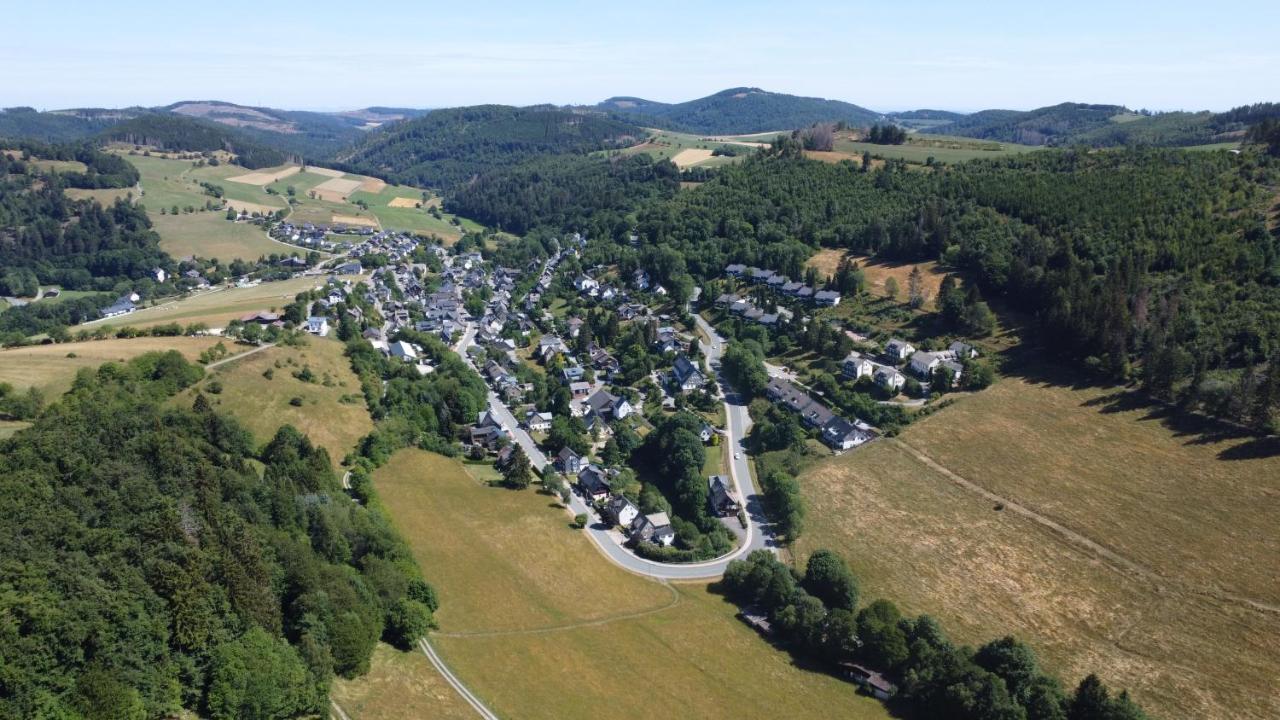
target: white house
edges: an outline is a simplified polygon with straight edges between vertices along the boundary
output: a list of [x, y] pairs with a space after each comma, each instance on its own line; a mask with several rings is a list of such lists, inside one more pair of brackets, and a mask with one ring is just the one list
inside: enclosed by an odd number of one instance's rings
[[875, 382], [881, 386], [889, 390], [896, 391], [900, 390], [906, 382], [905, 376], [894, 368], [887, 366], [880, 366], [877, 370], [874, 377]]
[[912, 354], [909, 367], [912, 372], [922, 377], [929, 377], [936, 368], [945, 360], [950, 360], [954, 357], [949, 351], [939, 352], [933, 352], [919, 351]]
[[900, 362], [909, 358], [912, 354], [916, 352], [916, 348], [906, 341], [898, 338], [893, 338], [887, 344], [885, 350], [886, 355]]
[[842, 370], [844, 375], [852, 380], [856, 381], [864, 377], [872, 376], [874, 372], [874, 364], [868, 359], [857, 352], [853, 351], [845, 358], [842, 364]]
[[409, 362], [416, 361], [418, 356], [416, 348], [411, 344], [404, 341], [397, 341], [389, 344], [389, 356]]
[[307, 318], [307, 332], [320, 337], [325, 337], [329, 331], [329, 325], [325, 316], [312, 316]]
[[162, 268], [156, 267], [151, 270], [151, 277], [157, 282], [164, 283], [169, 274]]
[[630, 527], [635, 520], [640, 514], [639, 508], [633, 503], [625, 497], [619, 495], [611, 498], [607, 505], [606, 509], [608, 514], [613, 520], [616, 525], [626, 528]]
[[541, 432], [549, 431], [553, 418], [551, 413], [539, 412], [532, 410], [526, 413], [526, 426], [530, 431]]
[[688, 392], [696, 390], [705, 384], [706, 378], [693, 362], [683, 355], [679, 355], [674, 361], [672, 375], [673, 384], [683, 392]]

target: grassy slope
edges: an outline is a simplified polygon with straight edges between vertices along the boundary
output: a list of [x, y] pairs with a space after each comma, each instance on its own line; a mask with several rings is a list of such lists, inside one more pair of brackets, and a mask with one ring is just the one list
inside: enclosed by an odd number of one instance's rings
[[[703, 149], [712, 150], [727, 144], [706, 139], [699, 135], [666, 131], [658, 131], [645, 142], [623, 150], [624, 154], [645, 153], [655, 158], [670, 159], [685, 149]], [[755, 148], [738, 145], [729, 144], [739, 155], [711, 157], [694, 165], [700, 167], [713, 167], [734, 162], [753, 153]]]
[[409, 198], [417, 201], [421, 200], [423, 191], [409, 186], [393, 186], [389, 185], [379, 193], [357, 191], [350, 196], [350, 201], [362, 200], [366, 202], [371, 212], [386, 229], [403, 230], [428, 234], [436, 234], [450, 244], [461, 238], [463, 230], [470, 231], [479, 231], [482, 226], [463, 218], [461, 228], [450, 223], [449, 219], [455, 216], [442, 212], [443, 219], [438, 220], [427, 212], [427, 208], [441, 204], [439, 197], [431, 197], [422, 209], [411, 207], [389, 207], [388, 203], [395, 198]]
[[288, 255], [291, 251], [305, 254], [305, 250], [296, 249], [268, 238], [262, 228], [245, 222], [232, 222], [227, 220], [223, 211], [176, 215], [159, 215], [150, 213], [155, 231], [161, 235], [161, 249], [178, 259], [194, 256], [205, 258], [216, 258], [226, 263], [236, 258], [251, 260], [274, 253]]
[[[115, 327], [131, 326], [140, 328], [172, 322], [187, 324], [202, 322], [211, 327], [223, 327], [231, 320], [256, 311], [282, 308], [291, 302], [298, 293], [322, 286], [328, 278], [309, 275], [276, 282], [262, 283], [253, 287], [220, 289], [198, 293], [181, 299], [138, 310], [133, 314], [93, 322], [93, 326], [108, 325]], [[348, 276], [355, 280], [361, 276]]]
[[69, 389], [77, 371], [82, 368], [91, 368], [110, 361], [122, 362], [150, 351], [177, 350], [192, 361], [205, 349], [213, 346], [219, 339], [208, 337], [143, 337], [127, 339], [115, 339], [32, 346], [0, 350], [0, 382], [7, 382], [19, 389], [37, 387], [49, 402]]
[[[221, 394], [207, 396], [217, 409], [228, 412], [240, 419], [254, 434], [259, 443], [268, 441], [281, 425], [290, 424], [327, 449], [334, 463], [338, 463], [373, 426], [360, 391], [359, 383], [343, 353], [344, 345], [332, 338], [312, 338], [305, 347], [276, 346], [214, 369], [208, 378], [220, 381], [223, 387]], [[295, 378], [292, 373], [305, 367], [310, 367], [318, 382], [307, 383]], [[303, 398], [303, 406], [293, 407], [289, 401], [295, 397]], [[231, 346], [231, 353], [244, 352], [244, 346]], [[343, 403], [341, 398], [350, 394], [356, 402]], [[274, 376], [269, 380], [262, 374], [270, 368]], [[330, 384], [325, 386], [326, 376]]]
[[[600, 557], [585, 538], [567, 528], [567, 517], [543, 495], [489, 488], [466, 474], [457, 462], [419, 451], [402, 451], [374, 477], [379, 494], [441, 595], [440, 628], [433, 641], [458, 675], [502, 717], [537, 718], [597, 717], [603, 707], [614, 715], [639, 714], [676, 717], [887, 717], [883, 708], [837, 679], [796, 668], [786, 654], [774, 650], [733, 617], [735, 609], [700, 584], [666, 587], [623, 572]], [[639, 617], [611, 619], [634, 613], [651, 613]]]
[[[1262, 718], [1280, 715], [1273, 679], [1280, 674], [1280, 613], [1254, 607], [1231, 597], [1245, 597], [1280, 608], [1280, 544], [1274, 522], [1280, 511], [1274, 478], [1280, 477], [1280, 458], [1248, 459], [1253, 448], [1247, 440], [1219, 438], [1188, 427], [1170, 427], [1155, 414], [1113, 402], [1106, 391], [1008, 379], [910, 427], [898, 440], [886, 440], [814, 467], [801, 478], [810, 507], [809, 527], [798, 548], [801, 557], [822, 546], [842, 550], [863, 580], [866, 595], [892, 597], [910, 611], [938, 615], [961, 641], [976, 643], [1011, 632], [1027, 640], [1069, 684], [1090, 670], [1131, 691], [1159, 717]], [[1134, 563], [1115, 562], [1063, 535], [963, 488], [916, 453], [976, 484], [1032, 509]]]
[[173, 206], [202, 208], [210, 198], [199, 185], [202, 180], [221, 186], [228, 198], [279, 208], [284, 206], [282, 201], [269, 195], [261, 187], [229, 182], [225, 178], [251, 172], [241, 167], [227, 164], [194, 168], [191, 161], [133, 155], [125, 158], [139, 169], [144, 194], [141, 199], [161, 239], [161, 248], [176, 258], [196, 256], [230, 261], [235, 258], [255, 259], [262, 255], [289, 251], [288, 246], [269, 240], [260, 227], [227, 221], [223, 211], [199, 211], [188, 214], [160, 214], [161, 209], [171, 210]]

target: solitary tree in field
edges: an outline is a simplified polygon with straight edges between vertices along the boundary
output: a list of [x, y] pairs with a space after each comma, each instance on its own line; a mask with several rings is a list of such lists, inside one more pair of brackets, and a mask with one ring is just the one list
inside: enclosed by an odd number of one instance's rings
[[884, 288], [887, 295], [890, 299], [896, 300], [898, 292], [898, 285], [896, 279], [891, 276], [884, 281]]
[[924, 290], [922, 273], [920, 271], [919, 266], [915, 266], [909, 275], [908, 282], [908, 291], [909, 303], [912, 308], [920, 308], [924, 303]]

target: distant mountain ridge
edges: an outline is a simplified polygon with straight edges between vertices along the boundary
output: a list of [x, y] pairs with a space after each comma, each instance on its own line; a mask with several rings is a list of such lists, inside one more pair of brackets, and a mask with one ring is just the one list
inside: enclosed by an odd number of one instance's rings
[[519, 108], [500, 104], [435, 110], [417, 119], [403, 121], [371, 131], [355, 146], [336, 157], [341, 167], [405, 183], [440, 189], [452, 188], [490, 170], [515, 164], [536, 156], [563, 154], [578, 154], [633, 145], [648, 134], [635, 124], [597, 112], [578, 112], [546, 105]]
[[628, 96], [612, 97], [598, 104], [594, 108], [637, 123], [671, 130], [714, 135], [743, 134], [807, 127], [820, 122], [842, 122], [857, 126], [870, 125], [882, 119], [882, 114], [857, 105], [841, 101], [771, 92], [753, 87], [738, 87], [724, 90], [706, 97], [679, 103], [666, 103]]

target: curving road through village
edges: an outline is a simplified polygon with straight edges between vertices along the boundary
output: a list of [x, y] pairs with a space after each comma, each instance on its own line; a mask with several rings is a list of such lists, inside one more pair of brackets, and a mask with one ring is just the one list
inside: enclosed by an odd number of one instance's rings
[[[610, 561], [629, 571], [660, 580], [705, 580], [721, 577], [729, 563], [759, 549], [775, 549], [777, 545], [764, 512], [763, 499], [754, 482], [742, 443], [751, 425], [745, 401], [730, 390], [720, 372], [720, 358], [726, 342], [701, 316], [693, 315], [699, 328], [711, 341], [704, 350], [709, 364], [725, 394], [726, 438], [732, 452], [729, 471], [739, 497], [743, 498], [747, 513], [747, 526], [744, 530], [736, 518], [727, 518], [726, 526], [739, 537], [739, 543], [731, 552], [717, 559], [696, 563], [663, 563], [640, 558], [624, 546], [625, 538], [608, 524], [577, 494], [570, 496], [569, 511], [574, 514], [586, 514], [591, 520], [584, 531], [598, 548]], [[529, 457], [531, 464], [542, 473], [551, 463], [498, 396], [491, 391], [488, 396], [491, 413]], [[466, 350], [474, 340], [477, 328], [469, 326], [453, 349], [470, 364]]]

